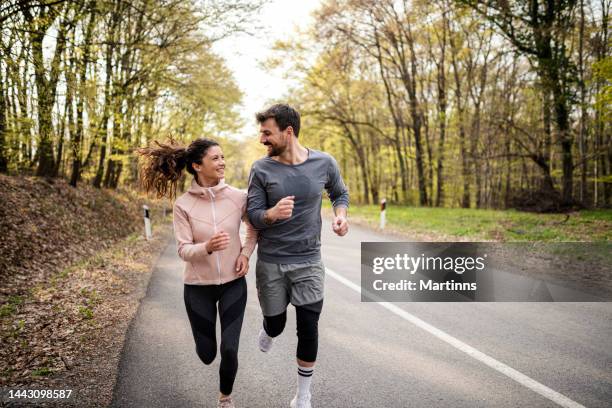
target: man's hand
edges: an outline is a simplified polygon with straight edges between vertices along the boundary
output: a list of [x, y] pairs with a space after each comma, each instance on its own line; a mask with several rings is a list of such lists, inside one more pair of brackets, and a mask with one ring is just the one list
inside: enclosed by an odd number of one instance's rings
[[246, 275], [248, 273], [249, 267], [249, 260], [245, 255], [241, 254], [237, 257], [235, 268], [237, 276], [241, 277]]
[[220, 251], [226, 249], [229, 245], [230, 239], [229, 234], [221, 230], [214, 234], [208, 242], [207, 241], [206, 248], [207, 252], [210, 254], [215, 251]]
[[264, 220], [267, 224], [271, 224], [278, 220], [282, 220], [287, 219], [291, 217], [294, 206], [294, 200], [295, 196], [287, 196], [278, 201], [276, 205], [266, 211], [264, 216]]
[[335, 233], [339, 236], [343, 236], [347, 234], [349, 226], [348, 221], [345, 215], [341, 214], [335, 216], [332, 223], [332, 228]]

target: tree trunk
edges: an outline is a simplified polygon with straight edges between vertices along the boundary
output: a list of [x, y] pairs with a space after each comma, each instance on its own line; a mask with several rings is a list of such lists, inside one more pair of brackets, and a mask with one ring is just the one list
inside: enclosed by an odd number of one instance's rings
[[455, 96], [458, 119], [458, 127], [461, 162], [461, 169], [463, 185], [461, 204], [461, 208], [470, 208], [470, 174], [469, 169], [468, 154], [466, 146], [466, 120], [464, 110], [463, 97], [461, 81], [459, 74], [460, 70], [457, 60], [457, 56], [458, 50], [456, 49], [452, 32], [449, 35], [449, 41], [451, 48], [451, 61], [453, 68], [453, 72], [455, 83]]
[[6, 173], [8, 170], [8, 162], [5, 151], [7, 141], [6, 140], [7, 129], [6, 112], [6, 104], [4, 96], [4, 83], [2, 75], [2, 61], [0, 58], [0, 173]]
[[446, 57], [447, 31], [448, 25], [447, 12], [445, 9], [442, 14], [443, 19], [442, 24], [442, 37], [438, 39], [440, 50], [440, 61], [436, 62], [437, 68], [438, 113], [439, 137], [438, 143], [437, 172], [437, 190], [435, 206], [440, 208], [444, 203], [444, 164], [445, 148], [447, 99], [446, 92]]
[[58, 31], [54, 56], [51, 63], [51, 69], [48, 80], [46, 77], [43, 54], [43, 42], [45, 35], [53, 20], [48, 14], [42, 23], [38, 22], [34, 23], [32, 38], [32, 55], [38, 99], [39, 144], [37, 149], [38, 161], [37, 176], [53, 176], [55, 165], [53, 154], [53, 141], [52, 137], [53, 131], [52, 114], [57, 88], [57, 83], [59, 79], [61, 58], [66, 44], [66, 34], [68, 27], [67, 17], [61, 22]]
[[[119, 19], [117, 10], [115, 8], [107, 36], [105, 74], [104, 99], [104, 104], [102, 118], [97, 133], [100, 137], [101, 141], [100, 150], [100, 154], [96, 174], [93, 183], [94, 187], [100, 188], [103, 180], [106, 158], [107, 147], [109, 143], [109, 139], [108, 124], [110, 116], [110, 108], [114, 98], [111, 92], [111, 80], [113, 76], [113, 56], [115, 48], [115, 38], [117, 26]], [[113, 93], [117, 91], [113, 89]]]
[[35, 75], [35, 80], [38, 97], [37, 109], [38, 107], [39, 141], [37, 151], [38, 159], [37, 176], [51, 176], [55, 167], [53, 156], [52, 134], [52, 108], [54, 100], [50, 86], [45, 76], [43, 61], [43, 45], [44, 33], [39, 32], [32, 34], [32, 52]]

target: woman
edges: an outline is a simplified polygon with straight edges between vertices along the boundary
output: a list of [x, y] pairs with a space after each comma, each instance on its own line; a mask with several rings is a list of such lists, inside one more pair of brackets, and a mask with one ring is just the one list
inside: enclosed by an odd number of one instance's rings
[[[142, 169], [141, 179], [147, 191], [156, 189], [158, 197], [175, 196], [177, 183], [185, 169], [194, 176], [189, 190], [176, 200], [174, 206], [174, 229], [179, 255], [186, 263], [184, 273], [184, 299], [199, 358], [207, 365], [212, 363], [217, 353], [216, 334], [216, 318], [219, 313], [221, 326], [220, 363], [220, 392], [217, 408], [234, 408], [231, 393], [238, 367], [237, 352], [247, 296], [245, 276], [249, 267], [248, 260], [256, 245], [257, 235], [246, 219], [246, 193], [224, 183], [225, 162], [222, 150], [216, 141], [201, 138], [194, 141], [186, 148], [178, 146], [173, 142], [139, 150], [140, 154], [146, 159]], [[239, 231], [241, 218], [246, 223], [246, 242], [241, 246]]]

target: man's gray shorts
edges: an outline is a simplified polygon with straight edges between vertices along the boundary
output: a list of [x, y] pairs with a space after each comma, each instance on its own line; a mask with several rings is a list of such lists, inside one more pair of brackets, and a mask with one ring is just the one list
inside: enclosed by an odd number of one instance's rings
[[284, 312], [290, 302], [295, 306], [302, 306], [322, 301], [324, 293], [324, 281], [325, 269], [321, 260], [292, 264], [276, 264], [264, 262], [258, 259], [256, 265], [256, 284], [260, 305], [264, 316], [275, 316]]

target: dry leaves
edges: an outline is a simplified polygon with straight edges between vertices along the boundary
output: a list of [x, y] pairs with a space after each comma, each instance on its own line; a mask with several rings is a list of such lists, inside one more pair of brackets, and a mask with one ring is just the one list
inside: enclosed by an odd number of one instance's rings
[[[41, 179], [0, 176], [0, 336], [0, 386], [74, 389], [78, 396], [73, 400], [77, 406], [106, 406], [111, 400], [118, 360], [127, 327], [137, 308], [140, 298], [144, 295], [152, 264], [171, 236], [171, 229], [167, 219], [162, 227], [154, 221], [154, 239], [148, 242], [141, 236], [142, 220], [141, 206], [144, 200], [133, 193], [115, 193], [84, 187], [75, 190], [60, 179], [51, 184]], [[154, 217], [162, 211], [159, 203], [149, 203]]]

